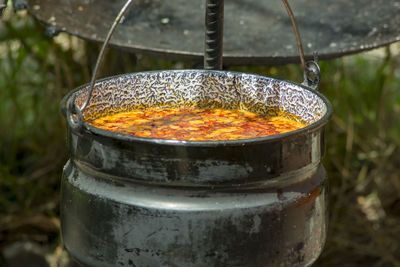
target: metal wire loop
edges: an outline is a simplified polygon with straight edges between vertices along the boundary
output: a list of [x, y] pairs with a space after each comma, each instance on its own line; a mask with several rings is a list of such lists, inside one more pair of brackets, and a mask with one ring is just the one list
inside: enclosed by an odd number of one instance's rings
[[[82, 112], [87, 106], [91, 98], [94, 86], [98, 73], [99, 68], [103, 60], [106, 48], [116, 28], [120, 22], [127, 10], [133, 2], [133, 0], [127, 0], [125, 4], [121, 9], [119, 13], [113, 23], [108, 33], [100, 51], [91, 79], [87, 96], [84, 102], [80, 108], [72, 101], [69, 105], [67, 118], [71, 125], [78, 128], [82, 127], [83, 121], [83, 117]], [[303, 68], [305, 80], [302, 82], [308, 86], [315, 88], [318, 87], [320, 79], [320, 74], [319, 67], [316, 61], [312, 61], [305, 63], [303, 50], [300, 36], [296, 22], [293, 13], [287, 0], [282, 0], [290, 18], [295, 33], [301, 64]]]
[[304, 72], [304, 78], [303, 85], [307, 86], [313, 89], [317, 89], [319, 85], [321, 78], [320, 70], [319, 66], [315, 60], [306, 62], [306, 69]]
[[316, 52], [314, 55], [314, 60], [312, 61], [305, 62], [305, 59], [301, 39], [297, 24], [293, 13], [289, 4], [287, 0], [282, 0], [285, 7], [290, 18], [292, 26], [294, 30], [295, 35], [301, 63], [303, 70], [304, 79], [303, 84], [313, 89], [317, 89], [319, 85], [321, 77], [320, 73], [320, 69], [317, 63], [318, 60]]

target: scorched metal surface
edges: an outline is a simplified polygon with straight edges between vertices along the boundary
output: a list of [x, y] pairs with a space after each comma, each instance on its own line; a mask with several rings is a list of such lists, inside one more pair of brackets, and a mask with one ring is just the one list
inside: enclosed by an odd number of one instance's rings
[[226, 141], [184, 141], [140, 138], [101, 130], [86, 124], [75, 128], [68, 112], [72, 100], [80, 107], [87, 95], [88, 84], [65, 96], [62, 105], [63, 113], [67, 116], [70, 159], [63, 170], [61, 201], [62, 234], [65, 247], [76, 260], [87, 266], [303, 266], [312, 264], [321, 252], [324, 243], [326, 230], [326, 175], [321, 162], [324, 152], [323, 130], [332, 110], [329, 103], [319, 92], [291, 83], [262, 76], [233, 72], [187, 70], [138, 73], [109, 78], [96, 83], [91, 100], [83, 114], [86, 119], [97, 114], [137, 105], [180, 105], [186, 103], [208, 103], [212, 106], [237, 108], [243, 106], [267, 113], [269, 107], [279, 107], [300, 117], [311, 124], [305, 128], [288, 133], [262, 138]]
[[[304, 46], [306, 56], [312, 59], [313, 52], [318, 51], [321, 59], [337, 57], [386, 45], [400, 40], [400, 3], [396, 0], [297, 0], [291, 2], [303, 40], [307, 40]], [[133, 5], [116, 32], [110, 44], [133, 51], [185, 60], [201, 62], [203, 55], [203, 42], [204, 30], [204, 19], [205, 1], [187, 0], [164, 1], [160, 0], [137, 0]], [[290, 21], [280, 0], [232, 0], [225, 3], [223, 61], [225, 65], [240, 64], [272, 65], [281, 63], [298, 62], [298, 56]], [[21, 0], [26, 2], [31, 13], [41, 21], [50, 26], [50, 32], [65, 31], [89, 40], [100, 42], [104, 40], [109, 27], [125, 0], [110, 1], [106, 0], [87, 1], [79, 0]]]

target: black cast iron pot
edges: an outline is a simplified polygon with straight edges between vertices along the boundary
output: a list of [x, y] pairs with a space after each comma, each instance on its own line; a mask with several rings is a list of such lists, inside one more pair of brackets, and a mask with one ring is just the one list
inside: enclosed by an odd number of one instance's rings
[[81, 107], [88, 90], [88, 84], [64, 97], [62, 108], [68, 122], [68, 142], [70, 158], [63, 171], [61, 202], [62, 235], [65, 247], [75, 260], [87, 266], [303, 266], [312, 264], [321, 252], [326, 235], [326, 198], [327, 184], [325, 171], [320, 161], [324, 153], [323, 131], [331, 113], [331, 106], [324, 96], [315, 91], [293, 83], [256, 75], [222, 71], [184, 70], [137, 73], [104, 79], [96, 83], [91, 100], [83, 114], [86, 119], [135, 106], [183, 106], [188, 105], [231, 108], [244, 108], [264, 114], [279, 108], [296, 115], [309, 124], [306, 128], [287, 133], [261, 138], [227, 141], [186, 141], [140, 138], [98, 129], [85, 123], [77, 127], [73, 116], [68, 111], [72, 100]]

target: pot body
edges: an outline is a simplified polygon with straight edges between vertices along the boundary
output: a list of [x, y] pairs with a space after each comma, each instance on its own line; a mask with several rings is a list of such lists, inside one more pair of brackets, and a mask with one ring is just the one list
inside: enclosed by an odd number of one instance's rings
[[[79, 130], [69, 128], [68, 138], [71, 157], [63, 171], [61, 195], [61, 220], [64, 245], [74, 259], [87, 266], [310, 266], [320, 254], [325, 240], [326, 226], [326, 201], [327, 183], [326, 174], [321, 162], [324, 151], [323, 127], [327, 119], [325, 113], [324, 119], [302, 130], [269, 138], [248, 140], [205, 142], [192, 142], [136, 138], [107, 133], [88, 127]], [[64, 107], [71, 96], [63, 102]], [[331, 113], [328, 106], [324, 112]], [[110, 85], [110, 79], [103, 84]]]

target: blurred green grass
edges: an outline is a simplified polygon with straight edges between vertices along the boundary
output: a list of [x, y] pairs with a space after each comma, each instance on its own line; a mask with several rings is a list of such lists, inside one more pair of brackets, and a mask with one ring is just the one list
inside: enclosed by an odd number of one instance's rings
[[[324, 159], [330, 182], [330, 214], [328, 239], [323, 253], [315, 266], [400, 266], [400, 85], [399, 55], [392, 53], [399, 45], [393, 45], [377, 52], [362, 54], [320, 62], [322, 77], [320, 90], [333, 104], [334, 114], [326, 130], [326, 155]], [[0, 27], [0, 249], [15, 240], [31, 240], [44, 245], [56, 246], [60, 244], [58, 211], [59, 199], [59, 182], [63, 165], [67, 158], [65, 143], [65, 123], [59, 112], [61, 98], [69, 91], [84, 83], [88, 82], [99, 50], [99, 46], [64, 34], [54, 38], [46, 37], [44, 28], [23, 11], [13, 13], [9, 7]], [[192, 67], [186, 63], [132, 54], [110, 49], [102, 68], [100, 76], [109, 76], [114, 74], [147, 70], [185, 68]], [[231, 67], [227, 69], [261, 74], [301, 83], [302, 73], [299, 64], [275, 67]]]

